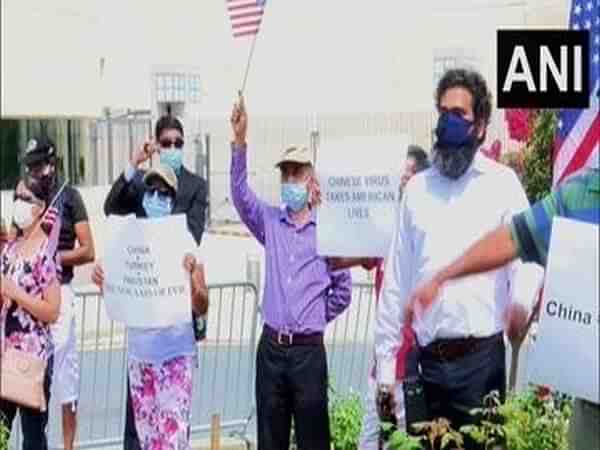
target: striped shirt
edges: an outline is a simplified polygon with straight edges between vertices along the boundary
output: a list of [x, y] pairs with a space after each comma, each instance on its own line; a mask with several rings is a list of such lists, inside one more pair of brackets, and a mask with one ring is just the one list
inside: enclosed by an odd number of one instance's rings
[[595, 224], [600, 224], [600, 169], [590, 169], [583, 174], [575, 177], [561, 185], [558, 189], [536, 203], [529, 209], [519, 214], [515, 215], [510, 226], [513, 239], [516, 244], [519, 257], [526, 262], [535, 262], [545, 266], [551, 237], [552, 221], [554, 217], [558, 216]]

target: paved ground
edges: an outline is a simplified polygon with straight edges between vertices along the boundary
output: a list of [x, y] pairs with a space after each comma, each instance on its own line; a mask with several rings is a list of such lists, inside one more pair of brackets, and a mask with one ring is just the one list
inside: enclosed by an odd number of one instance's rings
[[[212, 414], [219, 413], [223, 423], [244, 419], [251, 414], [254, 401], [254, 360], [249, 347], [212, 347], [202, 348], [199, 354], [199, 366], [194, 375], [193, 426], [209, 425]], [[109, 439], [121, 436], [123, 430], [126, 380], [125, 375], [125, 356], [122, 350], [85, 352], [82, 358], [82, 382], [80, 402], [80, 421], [79, 436], [82, 441]], [[370, 344], [358, 344], [332, 347], [329, 353], [331, 378], [340, 391], [354, 390], [362, 393], [366, 386], [366, 378], [370, 360], [361, 356], [370, 354]], [[51, 400], [49, 432], [51, 447], [58, 446], [61, 436], [57, 405]], [[254, 424], [251, 424], [250, 433], [254, 433]]]

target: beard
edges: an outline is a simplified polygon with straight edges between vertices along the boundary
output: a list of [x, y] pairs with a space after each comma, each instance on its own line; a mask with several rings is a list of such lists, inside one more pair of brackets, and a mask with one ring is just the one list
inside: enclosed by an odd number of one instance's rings
[[444, 148], [440, 147], [436, 144], [434, 148], [433, 164], [439, 171], [442, 175], [450, 179], [455, 180], [461, 177], [467, 170], [470, 166], [478, 150], [478, 144], [471, 144], [454, 148]]

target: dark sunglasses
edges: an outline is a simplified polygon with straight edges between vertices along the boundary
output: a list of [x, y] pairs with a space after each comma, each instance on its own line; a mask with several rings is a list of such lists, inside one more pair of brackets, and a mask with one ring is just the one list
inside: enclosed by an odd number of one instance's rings
[[146, 187], [146, 192], [153, 196], [157, 194], [160, 199], [163, 200], [168, 199], [166, 198], [171, 198], [172, 196], [171, 192], [167, 189], [162, 189], [155, 186], [149, 186], [151, 187]]
[[159, 141], [160, 146], [163, 148], [169, 148], [173, 146], [178, 149], [182, 148], [184, 144], [184, 140], [180, 138], [178, 138], [174, 140], [168, 139], [163, 139]]

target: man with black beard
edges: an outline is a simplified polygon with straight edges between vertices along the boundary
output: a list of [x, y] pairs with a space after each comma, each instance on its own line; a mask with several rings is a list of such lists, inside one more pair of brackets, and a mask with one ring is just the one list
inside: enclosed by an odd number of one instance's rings
[[[403, 344], [402, 325], [411, 321], [419, 347], [419, 366], [426, 400], [429, 420], [444, 417], [457, 429], [477, 419], [469, 413], [472, 409], [482, 406], [484, 397], [492, 391], [498, 391], [503, 399], [505, 391], [505, 349], [503, 331], [513, 310], [531, 309], [542, 273], [536, 266], [517, 262], [486, 274], [468, 277], [447, 285], [426, 316], [416, 311], [410, 318], [406, 309], [413, 289], [462, 253], [483, 234], [510, 220], [513, 214], [529, 207], [526, 195], [515, 173], [478, 152], [484, 140], [491, 113], [491, 95], [483, 78], [476, 72], [457, 69], [446, 72], [438, 84], [435, 97], [439, 118], [435, 132], [437, 139], [433, 151], [432, 167], [414, 176], [406, 185], [396, 221], [395, 231], [387, 260], [382, 294], [377, 314], [375, 337], [379, 397], [393, 404], [397, 349]], [[468, 440], [464, 446], [468, 450], [481, 448]], [[506, 331], [510, 339], [512, 331], [508, 326]]]

